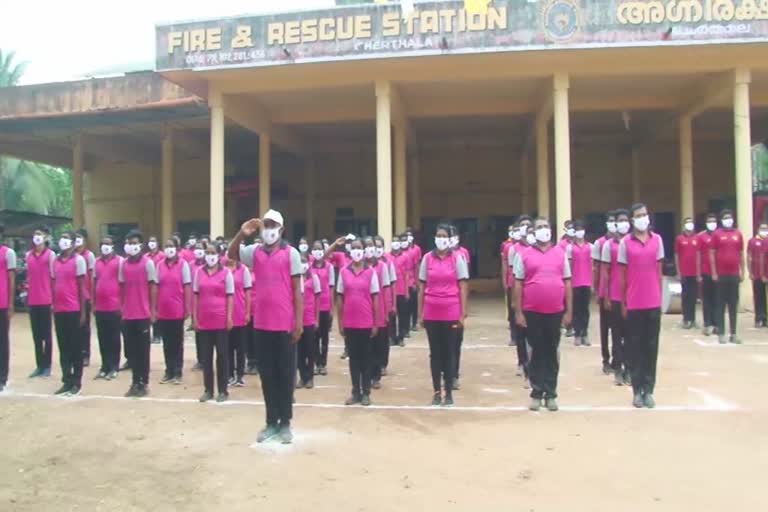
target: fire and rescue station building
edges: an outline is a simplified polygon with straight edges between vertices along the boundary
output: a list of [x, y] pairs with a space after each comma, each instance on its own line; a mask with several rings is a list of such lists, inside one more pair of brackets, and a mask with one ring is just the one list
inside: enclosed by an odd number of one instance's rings
[[734, 206], [741, 230], [753, 232], [751, 147], [768, 136], [768, 0], [494, 0], [485, 12], [467, 14], [461, 1], [416, 2], [415, 11], [403, 14], [399, 2], [183, 22], [156, 26], [156, 70], [73, 82], [24, 86], [0, 90], [0, 153], [72, 168], [75, 223], [85, 225], [92, 234], [121, 233], [133, 226], [164, 237], [176, 230], [231, 235], [242, 220], [274, 207], [284, 212], [288, 236], [330, 236], [349, 232], [391, 235], [413, 225], [429, 238], [437, 220], [454, 219], [474, 255], [472, 275], [491, 277], [498, 272], [497, 248], [511, 219], [522, 213], [546, 214], [560, 227], [565, 219], [585, 218], [597, 233], [605, 211], [643, 199], [654, 213], [657, 228], [670, 242], [683, 217]]

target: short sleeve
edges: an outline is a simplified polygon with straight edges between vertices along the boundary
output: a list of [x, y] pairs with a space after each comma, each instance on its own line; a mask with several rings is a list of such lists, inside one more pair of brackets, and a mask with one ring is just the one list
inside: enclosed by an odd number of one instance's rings
[[290, 246], [290, 273], [292, 277], [295, 277], [303, 274], [302, 267], [301, 256], [298, 250]]
[[313, 290], [315, 295], [318, 295], [322, 293], [322, 289], [319, 277], [315, 274], [312, 274], [313, 286]]
[[627, 254], [625, 241], [626, 240], [622, 239], [619, 244], [617, 256], [617, 263], [627, 265]]
[[[602, 254], [601, 253], [601, 244], [597, 241], [591, 245], [591, 258], [596, 261], [601, 261]], [[604, 246], [606, 244], [603, 244], [603, 248]]]
[[456, 275], [458, 280], [468, 280], [469, 278], [468, 266], [465, 260], [462, 255], [457, 255], [456, 262]]
[[513, 267], [517, 253], [511, 246], [510, 248], [507, 255], [507, 263], [509, 267]]
[[385, 263], [383, 266], [382, 264], [382, 281], [383, 279], [382, 287], [389, 287], [391, 284], [388, 267]]
[[123, 268], [125, 259], [120, 259], [118, 263], [118, 282], [120, 283], [124, 283], [124, 275]]
[[17, 267], [17, 256], [14, 250], [9, 248], [6, 253], [6, 264], [7, 270], [15, 270]]
[[94, 254], [88, 250], [87, 255], [87, 267], [88, 271], [93, 271], [95, 267], [95, 262], [96, 260]]
[[328, 265], [328, 277], [329, 287], [333, 288], [336, 284], [336, 274], [335, 267], [332, 265]]
[[182, 263], [182, 284], [187, 285], [191, 284], [191, 273], [190, 268], [188, 262], [182, 260], [181, 265]]
[[253, 256], [255, 248], [258, 247], [254, 244], [247, 246], [240, 246], [239, 251], [240, 261], [250, 267], [253, 265]]
[[49, 268], [50, 278], [55, 279], [54, 267], [56, 258], [53, 252], [51, 251], [52, 258], [49, 258]]
[[374, 271], [372, 275], [370, 286], [370, 291], [371, 295], [378, 294], [380, 290], [380, 287], [378, 277], [376, 272]]
[[660, 235], [656, 234], [655, 235], [657, 238], [658, 244], [657, 257], [657, 261], [661, 261], [665, 258], [665, 254], [663, 241]]
[[390, 263], [389, 266], [390, 284], [394, 283], [397, 281], [396, 268], [394, 264], [395, 263]]
[[336, 284], [336, 292], [341, 295], [343, 295], [344, 291], [343, 273], [342, 275], [340, 272], [339, 278]]
[[76, 276], [79, 277], [86, 275], [87, 271], [87, 264], [85, 258], [79, 255], [77, 255], [75, 259], [76, 272]]
[[525, 271], [525, 267], [523, 257], [519, 256], [514, 260], [513, 272], [515, 279], [520, 280], [524, 280], [526, 275]]
[[225, 293], [228, 295], [233, 295], [234, 293], [234, 279], [231, 271], [227, 271], [225, 278]]
[[151, 259], [147, 258], [145, 265], [145, 270], [148, 282], [153, 283], [158, 283], [157, 270], [154, 263]]
[[603, 244], [601, 257], [600, 261], [604, 263], [611, 263], [611, 249], [610, 244], [613, 242], [607, 242]]
[[248, 268], [244, 268], [243, 271], [243, 285], [244, 289], [251, 289], [253, 284], [252, 280], [252, 276], [250, 271]]
[[563, 275], [563, 279], [571, 279], [572, 276], [570, 262], [568, 257], [566, 256], [564, 259]]
[[419, 269], [419, 280], [423, 282], [426, 282], [427, 278], [427, 265], [426, 261], [427, 257], [426, 254], [422, 259]]
[[197, 269], [194, 274], [193, 279], [192, 285], [194, 294], [199, 292], [199, 281], [198, 283], [199, 277], [199, 269]]

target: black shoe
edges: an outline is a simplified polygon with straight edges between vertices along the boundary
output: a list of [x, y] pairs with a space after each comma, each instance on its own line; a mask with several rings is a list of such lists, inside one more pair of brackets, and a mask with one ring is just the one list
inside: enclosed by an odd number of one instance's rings
[[243, 387], [245, 386], [245, 382], [243, 377], [242, 376], [238, 378], [235, 383], [235, 387]]
[[640, 408], [644, 407], [645, 404], [643, 395], [640, 393], [635, 393], [634, 396], [632, 404], [635, 408]]
[[81, 387], [76, 385], [72, 386], [66, 394], [68, 396], [76, 396], [80, 395], [81, 391]]
[[398, 343], [399, 348], [400, 347], [404, 347], [405, 345], [404, 339], [400, 339]]
[[29, 374], [28, 378], [34, 378], [41, 377], [43, 374], [43, 370], [39, 368], [36, 368], [34, 371]]
[[574, 330], [571, 328], [567, 328], [565, 334], [566, 337], [574, 337]]
[[312, 389], [314, 388], [314, 384], [313, 379], [309, 379], [308, 381], [304, 383], [304, 387], [307, 389]]
[[192, 368], [193, 371], [201, 371], [202, 369], [202, 365], [198, 362], [194, 364]]
[[229, 380], [228, 381], [228, 385], [230, 386], [234, 386], [237, 380], [235, 376], [231, 376]]
[[629, 371], [625, 370], [623, 374], [623, 378], [624, 382], [625, 385], [630, 386], [632, 385], [631, 379], [631, 375]]
[[124, 396], [127, 397], [136, 397], [137, 395], [138, 390], [138, 386], [136, 385], [131, 385], [131, 386]]
[[217, 395], [216, 402], [220, 403], [224, 402], [228, 400], [228, 393], [220, 393]]
[[295, 389], [300, 389], [304, 388], [304, 384], [301, 380], [297, 380], [296, 384], [295, 385]]
[[54, 395], [63, 395], [69, 392], [72, 386], [68, 384], [63, 384], [58, 390], [54, 392]]
[[613, 370], [609, 363], [605, 362], [603, 362], [602, 367], [602, 372], [606, 375], [612, 374]]
[[653, 395], [650, 393], [644, 394], [644, 398], [643, 402], [645, 407], [648, 408], [655, 408], [656, 404]]
[[364, 394], [362, 397], [360, 402], [362, 406], [370, 406], [371, 404], [370, 396], [368, 394]]
[[442, 405], [444, 407], [452, 407], [454, 404], [454, 402], [451, 394], [447, 394], [444, 399]]
[[113, 370], [107, 373], [106, 380], [113, 380], [117, 378], [118, 374], [118, 372]]
[[160, 384], [166, 384], [170, 383], [175, 379], [171, 375], [166, 373], [162, 379], [161, 378]]
[[438, 391], [433, 394], [433, 396], [431, 404], [433, 406], [440, 406], [442, 401], [441, 393]]
[[344, 360], [348, 358], [348, 354], [346, 350], [345, 349], [340, 357], [343, 361]]
[[320, 370], [320, 375], [325, 376], [329, 375], [328, 374], [327, 367], [323, 366]]
[[199, 402], [203, 403], [209, 401], [213, 399], [213, 395], [211, 392], [205, 391], [201, 397], [199, 398]]
[[138, 386], [135, 395], [137, 397], [143, 397], [147, 396], [148, 392], [148, 389], [146, 385], [142, 384], [142, 385]]
[[622, 386], [624, 385], [624, 381], [622, 373], [618, 371], [617, 370], [614, 374], [614, 381], [616, 386]]
[[410, 339], [411, 335], [410, 332], [406, 332], [404, 335], [405, 340], [406, 339]]
[[581, 344], [584, 346], [590, 347], [591, 345], [591, 343], [586, 336], [583, 336], [581, 339]]
[[320, 375], [320, 367], [315, 367], [314, 371], [314, 375], [316, 376]]
[[106, 380], [107, 378], [107, 373], [103, 371], [100, 371], [94, 378], [93, 380]]
[[42, 369], [40, 376], [40, 377], [47, 378], [51, 376], [51, 369], [49, 368], [44, 368], [46, 369]]

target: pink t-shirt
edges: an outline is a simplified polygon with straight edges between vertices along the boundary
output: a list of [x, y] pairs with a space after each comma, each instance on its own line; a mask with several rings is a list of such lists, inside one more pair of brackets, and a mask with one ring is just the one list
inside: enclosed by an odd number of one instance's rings
[[84, 281], [84, 293], [86, 301], [91, 301], [92, 296], [91, 289], [91, 283], [93, 275], [95, 264], [95, 256], [90, 250], [86, 249], [80, 254], [83, 257], [86, 263], [86, 277]]
[[380, 328], [386, 327], [388, 319], [386, 297], [390, 292], [390, 282], [388, 266], [383, 260], [378, 260], [374, 267], [380, 288], [380, 292], [377, 297], [378, 303], [376, 326]]
[[120, 311], [120, 295], [118, 275], [121, 258], [120, 256], [112, 256], [108, 258], [101, 257], [96, 260], [94, 271], [95, 282], [94, 305], [94, 311], [99, 312], [113, 312]]
[[379, 292], [379, 283], [375, 270], [371, 267], [364, 267], [357, 273], [352, 270], [353, 266], [349, 265], [341, 269], [337, 286], [337, 293], [342, 297], [343, 311], [343, 329], [370, 329], [374, 327], [373, 303], [374, 298]]
[[688, 235], [681, 233], [676, 237], [674, 249], [679, 261], [679, 268], [677, 269], [681, 277], [693, 277], [697, 276], [697, 272], [696, 263], [699, 252], [699, 238], [694, 234]]
[[403, 252], [404, 256], [404, 261], [407, 267], [406, 272], [406, 284], [408, 289], [414, 288], [416, 284], [416, 268], [419, 263], [420, 262], [416, 259], [417, 255], [415, 248], [411, 247]]
[[0, 309], [3, 310], [8, 309], [10, 304], [9, 290], [10, 284], [9, 273], [15, 271], [17, 265], [16, 258], [16, 254], [13, 250], [6, 246], [0, 246]]
[[79, 293], [79, 279], [85, 279], [87, 272], [85, 260], [81, 255], [73, 254], [65, 260], [58, 256], [53, 263], [53, 276], [54, 280], [53, 301], [53, 310], [56, 313], [73, 312], [79, 312], [81, 308]]
[[26, 265], [27, 271], [26, 276], [28, 288], [28, 295], [27, 302], [29, 306], [44, 306], [51, 305], [53, 299], [51, 285], [51, 277], [53, 261], [56, 255], [50, 249], [46, 248], [38, 255], [32, 250], [28, 251], [26, 255]]
[[768, 240], [754, 236], [748, 243], [747, 250], [751, 257], [751, 265], [750, 270], [756, 279], [763, 277], [763, 269], [760, 268], [760, 258], [768, 249]]
[[520, 253], [514, 268], [515, 278], [523, 283], [522, 297], [523, 305], [523, 311], [535, 312], [545, 314], [553, 314], [562, 312], [564, 308], [565, 294], [565, 286], [564, 281], [571, 278], [571, 272], [569, 262], [562, 247], [558, 245], [549, 247], [546, 251], [542, 251], [538, 246], [531, 247]]
[[332, 288], [335, 286], [335, 269], [328, 261], [323, 261], [318, 265], [316, 261], [311, 268], [312, 273], [316, 275], [319, 279], [321, 287], [321, 293], [319, 299], [319, 310], [322, 312], [329, 312], [332, 306], [331, 293]]
[[[179, 252], [179, 257], [184, 260], [191, 264], [195, 259], [194, 250], [185, 248]], [[190, 269], [192, 268], [191, 266]]]
[[451, 322], [458, 321], [461, 317], [462, 313], [459, 281], [469, 279], [466, 261], [458, 251], [451, 251], [443, 257], [438, 256], [438, 252], [434, 251], [426, 254], [422, 260], [419, 271], [419, 279], [424, 285], [424, 301], [423, 320], [428, 321], [447, 321]]
[[715, 250], [715, 263], [718, 276], [740, 276], [740, 266], [743, 259], [743, 254], [744, 246], [743, 237], [740, 231], [736, 229], [727, 229], [721, 228], [716, 231], [712, 237], [712, 243], [711, 248]]
[[701, 262], [701, 273], [704, 275], [711, 275], [711, 265], [709, 255], [710, 255], [709, 251], [712, 245], [712, 235], [714, 234], [707, 231], [702, 231], [697, 236], [699, 240], [699, 247]]
[[617, 258], [620, 239], [612, 239], [603, 244], [601, 259], [603, 263], [609, 265], [608, 272], [608, 283], [601, 282], [601, 286], [607, 289], [601, 289], [602, 294], [601, 297], [606, 297], [606, 292], [608, 298], [613, 302], [619, 302], [623, 301], [621, 281], [621, 266], [618, 262]]
[[317, 297], [318, 301], [322, 291], [320, 279], [316, 273], [310, 271], [309, 275], [305, 275], [302, 280], [303, 288], [303, 323], [304, 327], [315, 327], [316, 323], [316, 314], [315, 301]]
[[661, 307], [661, 275], [658, 263], [664, 259], [664, 249], [661, 237], [655, 233], [650, 233], [650, 237], [645, 243], [641, 241], [632, 234], [625, 236], [620, 242], [617, 255], [617, 262], [625, 266], [626, 292], [625, 304], [628, 310], [656, 309]]
[[121, 260], [119, 268], [119, 280], [123, 287], [123, 293], [122, 316], [124, 320], [146, 320], [151, 318], [149, 293], [150, 283], [157, 283], [156, 269], [151, 259], [144, 255], [135, 260], [128, 258]]
[[246, 325], [246, 294], [251, 293], [252, 283], [251, 271], [239, 261], [232, 273], [234, 284], [233, 306], [232, 317], [233, 327], [242, 327]]
[[352, 261], [349, 257], [345, 252], [341, 251], [337, 251], [330, 254], [330, 259], [333, 265], [336, 269], [340, 269], [348, 265]]
[[512, 275], [511, 269], [508, 263], [510, 258], [509, 255], [510, 251], [514, 249], [515, 243], [511, 240], [506, 240], [501, 244], [501, 248], [500, 252], [502, 260], [505, 263], [503, 267], [504, 269], [504, 277], [503, 275], [505, 286], [508, 288], [512, 288], [514, 284], [514, 279]]
[[161, 320], [179, 320], [184, 318], [185, 314], [185, 306], [184, 287], [191, 284], [191, 272], [188, 263], [182, 259], [177, 258], [172, 261], [166, 259], [160, 262], [156, 267], [158, 284], [157, 295], [157, 317]]
[[396, 282], [396, 296], [403, 296], [407, 295], [408, 277], [409, 272], [413, 272], [410, 266], [410, 259], [405, 251], [400, 253], [392, 256], [394, 261], [398, 278]]
[[295, 322], [293, 292], [293, 277], [299, 277], [302, 273], [301, 258], [298, 251], [282, 241], [269, 252], [267, 246], [256, 247], [252, 245], [241, 249], [240, 259], [244, 263], [251, 266], [251, 272], [253, 281], [252, 296], [254, 314], [253, 323], [255, 329], [273, 332], [290, 332], [294, 330]]
[[397, 281], [397, 277], [394, 260], [389, 254], [384, 254], [381, 260], [388, 269], [389, 277], [389, 288], [381, 293], [384, 299], [385, 311], [387, 314], [394, 311], [395, 303], [394, 305], [393, 292]]
[[600, 271], [600, 266], [602, 263], [602, 253], [605, 242], [608, 240], [605, 235], [597, 239], [592, 245], [592, 259], [594, 260], [594, 264], [598, 270], [598, 285], [597, 294], [599, 298], [605, 298], [605, 284], [603, 281], [602, 271]]
[[234, 281], [231, 273], [227, 268], [219, 267], [210, 275], [207, 268], [200, 268], [195, 272], [193, 282], [193, 290], [197, 297], [197, 309], [196, 313], [197, 329], [200, 331], [225, 330], [227, 317], [226, 312], [227, 296], [234, 294]]
[[156, 267], [165, 259], [165, 254], [161, 251], [157, 251], [153, 253], [149, 251], [148, 255], [152, 260]]
[[566, 246], [566, 253], [570, 261], [572, 276], [572, 287], [591, 287], [593, 276], [592, 251], [592, 247], [587, 241], [582, 244], [572, 243]]

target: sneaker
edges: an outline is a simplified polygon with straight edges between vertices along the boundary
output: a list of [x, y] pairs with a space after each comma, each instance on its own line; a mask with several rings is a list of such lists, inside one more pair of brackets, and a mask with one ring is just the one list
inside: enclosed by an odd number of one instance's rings
[[431, 404], [433, 406], [440, 406], [442, 402], [441, 399], [441, 393], [439, 392], [434, 392]]
[[54, 392], [54, 395], [62, 395], [66, 394], [70, 391], [71, 387], [69, 384], [63, 384], [58, 390]]
[[142, 384], [142, 385], [138, 386], [135, 396], [141, 398], [139, 397], [144, 397], [148, 395], [148, 390], [147, 386]]
[[371, 387], [376, 390], [381, 389], [381, 384], [379, 380], [376, 380], [372, 382], [372, 386]]
[[361, 402], [360, 402], [362, 406], [370, 406], [371, 404], [370, 396], [368, 394], [364, 394], [362, 397]]
[[160, 384], [166, 384], [171, 383], [174, 379], [171, 375], [167, 374], [166, 373], [162, 379], [161, 378]]
[[127, 397], [133, 397], [137, 396], [138, 387], [135, 385], [131, 385], [131, 386], [124, 396]]
[[411, 337], [411, 336], [410, 332], [406, 332], [404, 335], [405, 340], [406, 339], [410, 339]]
[[245, 386], [245, 382], [243, 377], [242, 376], [238, 378], [235, 383], [235, 387], [243, 387]]
[[623, 374], [623, 378], [625, 385], [630, 386], [632, 385], [631, 379], [631, 375], [629, 371], [627, 370], [625, 370]]
[[565, 334], [566, 337], [574, 337], [574, 330], [571, 328], [567, 328]]
[[453, 400], [452, 395], [448, 394], [449, 395], [446, 395], [442, 404], [443, 407], [451, 407], [455, 404]]
[[227, 401], [229, 396], [228, 393], [219, 393], [217, 396], [216, 401], [217, 403], [221, 403]]
[[320, 370], [320, 375], [325, 376], [327, 376], [328, 372], [326, 367], [324, 365]]
[[718, 336], [719, 344], [726, 344], [727, 342], [726, 338], [724, 335], [720, 335]]
[[398, 343], [398, 346], [401, 347], [405, 347], [405, 344], [404, 339], [400, 339]]
[[624, 379], [622, 374], [620, 371], [616, 371], [614, 375], [614, 381], [616, 386], [623, 386], [624, 384]]
[[459, 378], [455, 378], [452, 384], [452, 390], [460, 390], [460, 383]]
[[353, 405], [358, 404], [361, 402], [361, 398], [359, 396], [353, 395], [352, 395], [345, 401], [345, 405], [349, 406]]
[[314, 375], [316, 376], [320, 375], [320, 367], [316, 367], [314, 370]]
[[307, 389], [313, 389], [314, 387], [313, 379], [309, 379], [308, 381], [304, 383], [304, 387]]
[[68, 396], [76, 396], [80, 395], [81, 391], [81, 387], [76, 385], [70, 388], [70, 390], [65, 394]]
[[192, 370], [195, 371], [201, 371], [202, 369], [202, 365], [198, 362], [192, 366]]
[[344, 350], [340, 357], [343, 360], [347, 359], [348, 355], [346, 350]]
[[36, 368], [34, 371], [29, 374], [28, 378], [34, 378], [41, 377], [43, 374], [43, 370], [39, 368]]
[[6, 384], [4, 383], [0, 383], [0, 393], [3, 392], [6, 386]]
[[589, 341], [587, 337], [582, 337], [582, 345], [585, 346], [589, 347], [591, 346], [591, 342]]
[[734, 334], [733, 333], [730, 337], [730, 340], [729, 340], [731, 344], [742, 344], [742, 342], [740, 338], [739, 338]]
[[43, 369], [41, 374], [40, 376], [44, 378], [49, 378], [51, 375], [51, 369], [49, 368], [45, 368], [47, 369]]
[[539, 411], [542, 405], [542, 400], [538, 398], [533, 398], [529, 406], [529, 410], [535, 412]]
[[554, 412], [558, 411], [559, 407], [557, 402], [555, 398], [549, 398], [547, 399], [546, 400], [546, 407], [549, 411]]
[[574, 346], [579, 346], [583, 343], [582, 342], [581, 338], [576, 336], [575, 338], [574, 336], [574, 340], [573, 342]]
[[291, 429], [289, 425], [282, 425], [279, 430], [279, 434], [280, 440], [282, 444], [291, 444], [293, 440], [293, 435]]
[[632, 404], [635, 408], [640, 408], [644, 407], [644, 398], [642, 394], [638, 393], [637, 392], [634, 396]]
[[705, 326], [702, 331], [703, 335], [706, 336], [710, 336], [711, 332], [711, 327], [707, 326]]
[[182, 378], [179, 376], [178, 376], [174, 378], [172, 382], [174, 386], [175, 385], [181, 385], [182, 383]]
[[655, 408], [656, 404], [653, 395], [650, 393], [646, 393], [644, 397], [643, 403], [646, 408]]
[[523, 385], [523, 388], [527, 390], [530, 389], [531, 389], [530, 379], [528, 378], [526, 378]]
[[613, 374], [613, 369], [608, 362], [603, 362], [602, 367], [602, 372], [606, 375], [610, 375], [612, 372]]
[[200, 396], [199, 401], [200, 403], [204, 403], [209, 401], [213, 399], [213, 396], [211, 392], [207, 391], [206, 391]]
[[685, 330], [689, 330], [693, 327], [692, 326], [691, 322], [689, 322], [685, 321], [681, 326], [682, 329]]
[[267, 441], [273, 438], [278, 435], [280, 431], [276, 425], [268, 425], [258, 433], [257, 440], [258, 443], [262, 443]]
[[232, 376], [228, 381], [228, 385], [233, 387], [236, 382], [236, 377]]
[[106, 380], [107, 378], [107, 373], [103, 371], [100, 371], [94, 378], [93, 380]]

